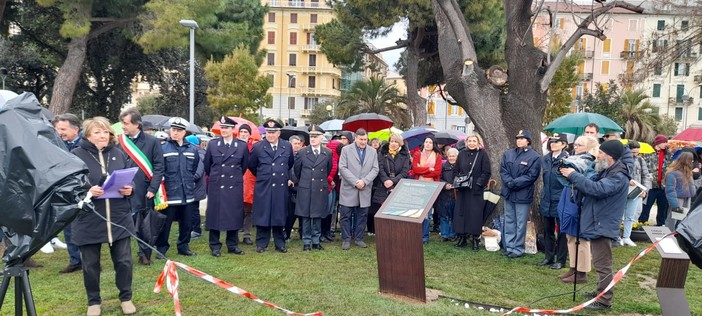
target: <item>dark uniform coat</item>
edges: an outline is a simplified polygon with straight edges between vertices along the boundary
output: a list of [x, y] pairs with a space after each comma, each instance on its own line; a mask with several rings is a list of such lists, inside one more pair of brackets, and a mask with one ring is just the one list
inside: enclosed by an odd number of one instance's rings
[[274, 226], [285, 226], [287, 217], [289, 193], [288, 192], [288, 180], [290, 180], [290, 171], [294, 164], [294, 157], [291, 144], [283, 139], [279, 139], [277, 150], [273, 152], [271, 144], [265, 139], [253, 145], [250, 155], [248, 168], [256, 177], [256, 183], [254, 191], [253, 212], [253, 224], [257, 226], [271, 227]]
[[[72, 224], [72, 243], [79, 246], [104, 243], [108, 242], [107, 225], [106, 221], [92, 212], [79, 212]], [[126, 230], [111, 224], [112, 240], [115, 241], [130, 237], [130, 233], [135, 233], [135, 228], [131, 213], [130, 203], [127, 197], [110, 199], [110, 214], [109, 219], [113, 224], [124, 226]], [[99, 161], [99, 153], [97, 147], [86, 139], [82, 139], [72, 153], [85, 162], [89, 170], [88, 180], [91, 186], [98, 184], [102, 176], [102, 171]], [[135, 166], [127, 156], [117, 145], [110, 144], [101, 151], [108, 175], [116, 170], [128, 168]], [[92, 199], [96, 211], [107, 219], [106, 210], [106, 199]]]
[[325, 218], [328, 214], [328, 188], [329, 184], [327, 180], [332, 168], [332, 152], [327, 148], [321, 145], [318, 156], [314, 155], [312, 145], [299, 150], [296, 157], [293, 169], [293, 180], [297, 189], [297, 195], [295, 213], [296, 216], [312, 218]]
[[146, 197], [147, 192], [156, 193], [163, 178], [164, 170], [164, 159], [161, 147], [160, 141], [154, 137], [141, 131], [137, 137], [133, 141], [136, 146], [140, 149], [146, 158], [151, 162], [153, 175], [151, 181], [147, 178], [145, 173], [139, 168], [134, 178], [134, 183], [133, 194], [130, 198], [131, 205], [133, 212], [138, 212], [147, 209], [153, 209], [153, 199], [147, 200]]
[[[482, 233], [483, 219], [483, 215], [485, 203], [483, 196], [484, 191], [491, 175], [490, 160], [487, 154], [484, 150], [471, 150], [467, 149], [459, 152], [454, 172], [456, 176], [468, 175], [473, 167], [472, 175], [473, 181], [471, 189], [464, 188], [458, 189], [454, 213], [453, 224], [454, 231], [458, 234], [480, 235]], [[473, 166], [475, 160], [475, 166]]]
[[205, 172], [209, 176], [207, 189], [208, 193], [206, 219], [206, 228], [221, 231], [240, 230], [243, 226], [244, 211], [243, 206], [243, 175], [248, 165], [249, 155], [247, 143], [233, 137], [228, 149], [221, 137], [209, 143], [205, 154], [204, 163]]

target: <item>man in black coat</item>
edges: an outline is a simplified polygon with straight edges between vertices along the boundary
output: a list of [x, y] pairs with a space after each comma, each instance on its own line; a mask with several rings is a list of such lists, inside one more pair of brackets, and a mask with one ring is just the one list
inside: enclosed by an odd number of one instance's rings
[[[150, 177], [146, 175], [147, 169], [137, 164], [139, 169], [134, 178], [133, 194], [130, 198], [130, 201], [135, 220], [139, 219], [143, 220], [144, 216], [150, 210], [154, 208], [154, 199], [163, 179], [164, 165], [163, 154], [161, 148], [160, 141], [154, 137], [144, 132], [141, 114], [134, 106], [123, 111], [119, 117], [125, 134], [129, 139], [141, 152], [151, 165]], [[145, 245], [139, 243], [138, 255], [140, 265], [151, 265], [151, 249]], [[132, 156], [129, 150], [125, 150], [133, 161], [136, 159]], [[141, 236], [139, 233], [138, 237], [143, 240], [150, 236]], [[140, 212], [142, 216], [137, 216]], [[135, 223], [138, 227], [140, 223]]]
[[287, 141], [280, 139], [282, 124], [272, 119], [263, 124], [266, 129], [265, 139], [253, 145], [250, 156], [248, 169], [256, 176], [256, 183], [254, 193], [253, 207], [254, 225], [257, 226], [256, 243], [258, 254], [266, 251], [272, 231], [276, 251], [286, 253], [284, 234], [284, 227], [287, 219], [289, 194], [288, 187], [292, 185], [290, 178], [290, 170], [295, 162], [291, 144]]
[[220, 231], [227, 231], [226, 244], [229, 253], [240, 255], [245, 254], [238, 246], [238, 230], [243, 227], [244, 218], [243, 175], [248, 164], [249, 151], [246, 142], [233, 137], [234, 127], [237, 123], [228, 117], [223, 116], [219, 119], [222, 137], [209, 143], [204, 160], [205, 171], [209, 177], [208, 184], [208, 195], [206, 219], [206, 226], [209, 230], [209, 242], [211, 254], [216, 257], [220, 257], [222, 245], [220, 241]]
[[310, 145], [298, 151], [293, 170], [293, 181], [297, 189], [295, 215], [301, 217], [303, 251], [309, 251], [313, 249], [324, 250], [320, 243], [322, 218], [326, 217], [328, 212], [328, 177], [332, 168], [332, 153], [328, 148], [321, 146], [324, 131], [316, 125], [309, 126]]

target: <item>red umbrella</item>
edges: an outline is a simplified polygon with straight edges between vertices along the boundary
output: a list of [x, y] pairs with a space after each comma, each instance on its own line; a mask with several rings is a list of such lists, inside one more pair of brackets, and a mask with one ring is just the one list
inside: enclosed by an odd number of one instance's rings
[[346, 119], [343, 124], [343, 130], [348, 131], [354, 132], [360, 128], [364, 129], [368, 132], [373, 132], [392, 127], [393, 126], [393, 122], [390, 118], [386, 116], [373, 113], [363, 113], [356, 115], [352, 116]]
[[[250, 121], [240, 117], [229, 117], [229, 118], [237, 122], [237, 124], [234, 128], [234, 134], [238, 136], [239, 127], [243, 124], [247, 124], [251, 129], [251, 138], [256, 141], [261, 141], [261, 134], [256, 125]], [[211, 131], [217, 135], [221, 135], [220, 126], [220, 122], [218, 121], [212, 126]]]
[[702, 141], [702, 127], [689, 127], [683, 131], [679, 134], [672, 138], [674, 140], [695, 141], [697, 142]]

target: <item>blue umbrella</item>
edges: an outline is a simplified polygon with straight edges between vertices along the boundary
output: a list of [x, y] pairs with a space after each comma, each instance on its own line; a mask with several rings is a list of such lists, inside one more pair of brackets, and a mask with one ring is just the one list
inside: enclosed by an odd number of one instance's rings
[[426, 135], [431, 135], [436, 132], [438, 132], [438, 130], [434, 128], [427, 126], [422, 126], [424, 127], [419, 127], [408, 130], [400, 134], [407, 143], [409, 151], [418, 147], [424, 142]]

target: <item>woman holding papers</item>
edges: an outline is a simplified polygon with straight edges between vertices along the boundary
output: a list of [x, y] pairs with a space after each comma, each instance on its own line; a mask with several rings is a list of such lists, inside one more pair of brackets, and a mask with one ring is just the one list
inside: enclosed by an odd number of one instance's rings
[[645, 190], [641, 190], [641, 194], [634, 196], [629, 196], [627, 201], [626, 208], [624, 215], [623, 224], [622, 238], [620, 241], [620, 245], [626, 245], [632, 247], [636, 247], [636, 245], [630, 238], [634, 221], [637, 219], [642, 210], [642, 199], [646, 197], [647, 191], [651, 189], [652, 185], [652, 181], [645, 160], [639, 155], [640, 149], [640, 144], [636, 141], [630, 140], [628, 145], [634, 157], [634, 167], [631, 173], [630, 187], [630, 191], [636, 188], [637, 185], [645, 187]]
[[102, 187], [106, 177], [117, 170], [133, 167], [132, 163], [115, 143], [116, 138], [110, 123], [105, 117], [96, 117], [83, 122], [84, 137], [72, 152], [86, 163], [89, 170], [90, 191], [96, 211], [100, 214], [80, 212], [72, 224], [73, 235], [71, 240], [81, 248], [83, 276], [88, 302], [87, 316], [96, 316], [101, 314], [100, 277], [100, 259], [101, 247], [103, 243], [108, 243], [116, 277], [115, 277], [121, 303], [121, 307], [124, 314], [133, 314], [137, 311], [132, 301], [132, 259], [129, 235], [136, 230], [130, 213], [130, 206], [127, 197], [132, 194], [132, 187], [128, 185], [119, 188], [118, 192], [121, 197], [104, 199], [100, 197], [106, 192]]

